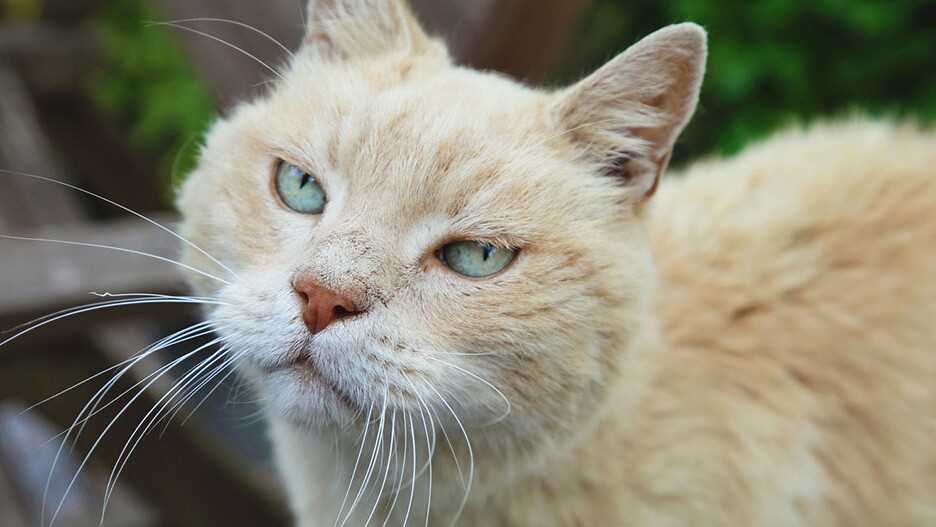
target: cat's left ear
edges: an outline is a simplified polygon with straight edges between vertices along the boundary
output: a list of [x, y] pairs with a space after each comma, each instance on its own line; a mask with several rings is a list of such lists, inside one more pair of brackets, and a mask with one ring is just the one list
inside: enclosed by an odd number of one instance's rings
[[554, 108], [562, 129], [578, 141], [592, 157], [603, 163], [608, 173], [623, 178], [634, 191], [635, 200], [640, 201], [652, 196], [669, 161], [675, 141], [695, 112], [704, 73], [706, 54], [706, 32], [699, 26], [690, 22], [666, 27], [648, 36], [624, 52], [590, 76], [559, 94]]
[[329, 59], [352, 59], [403, 50], [419, 53], [429, 48], [431, 41], [404, 0], [309, 0], [306, 32], [303, 47]]

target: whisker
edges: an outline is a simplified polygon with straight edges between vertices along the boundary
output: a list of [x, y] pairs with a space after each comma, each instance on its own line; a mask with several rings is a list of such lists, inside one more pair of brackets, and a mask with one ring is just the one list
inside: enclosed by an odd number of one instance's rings
[[452, 442], [445, 428], [444, 423], [440, 417], [435, 413], [435, 409], [430, 407], [431, 412], [439, 423], [439, 427], [452, 455], [462, 488], [466, 488], [466, 483], [465, 476]]
[[54, 440], [73, 431], [75, 427], [80, 425], [74, 441], [81, 435], [87, 422], [100, 413], [115, 404], [126, 395], [161, 371], [162, 367], [149, 374], [102, 406], [98, 406], [110, 390], [122, 376], [140, 362], [156, 352], [172, 347], [178, 344], [206, 336], [214, 333], [216, 328], [212, 328], [204, 331], [199, 330], [193, 331], [189, 328], [184, 335], [180, 335], [176, 338], [163, 344], [159, 343], [155, 344], [147, 351], [124, 361], [104, 371], [109, 371], [120, 367], [128, 363], [133, 362], [125, 370], [115, 376], [99, 390], [91, 400], [94, 404], [90, 409], [85, 417], [75, 421], [69, 428], [52, 438]]
[[373, 403], [371, 403], [366, 417], [364, 431], [361, 440], [361, 445], [354, 465], [346, 492], [338, 511], [338, 514], [333, 527], [337, 527], [350, 494], [353, 483], [357, 473], [360, 462], [367, 439], [367, 433], [369, 428], [374, 407]]
[[188, 382], [185, 378], [197, 379], [199, 373], [207, 368], [218, 359], [223, 358], [228, 348], [222, 347], [184, 375], [176, 384], [154, 404], [153, 408], [144, 415], [137, 427], [133, 430], [123, 448], [118, 456], [105, 487], [105, 494], [103, 502], [101, 521], [103, 523], [107, 508], [113, 491], [122, 472], [136, 448], [152, 427], [160, 413], [166, 408], [159, 410], [165, 399], [166, 405], [184, 389]]
[[67, 313], [61, 314], [31, 326], [0, 342], [0, 348], [17, 339], [42, 327], [62, 319], [85, 313], [113, 307], [118, 307], [137, 305], [162, 304], [192, 304], [215, 305], [225, 305], [221, 302], [209, 301], [195, 301], [179, 299], [157, 299], [132, 300], [108, 302], [79, 306], [68, 311]]
[[209, 273], [200, 270], [178, 261], [157, 255], [141, 251], [108, 245], [62, 240], [20, 236], [0, 234], [0, 239], [49, 243], [54, 243], [64, 245], [91, 248], [95, 248], [142, 256], [168, 263], [170, 263], [208, 278], [216, 280], [226, 285], [231, 285], [229, 282]]
[[[154, 348], [147, 352], [126, 362], [131, 362], [95, 393], [78, 414], [73, 424], [61, 434], [57, 436], [64, 436], [53, 460], [51, 468], [45, 484], [41, 505], [41, 525], [45, 525], [47, 499], [55, 469], [67, 443], [70, 435], [76, 427], [81, 426], [78, 431], [79, 436], [83, 429], [83, 425], [91, 416], [81, 421], [81, 417], [90, 409], [94, 409], [98, 403], [94, 402], [101, 400], [115, 383], [134, 366], [152, 353], [179, 342], [167, 343], [173, 336], [160, 340], [160, 345], [153, 344]], [[128, 393], [147, 380], [143, 379], [124, 393]], [[174, 336], [177, 336], [190, 330], [190, 328], [176, 333]], [[124, 396], [120, 396], [106, 405], [109, 406]], [[160, 369], [169, 369], [171, 364]]]
[[473, 449], [467, 432], [457, 414], [448, 402], [436, 388], [432, 384], [427, 381], [426, 384], [440, 399], [444, 405], [449, 411], [464, 436], [469, 455], [470, 462], [468, 480], [463, 499], [449, 527], [454, 527], [465, 508], [469, 497], [473, 482], [474, 476], [474, 458]]
[[60, 185], [82, 193], [100, 200], [118, 208], [145, 221], [176, 238], [209, 259], [221, 268], [229, 273], [235, 278], [240, 279], [234, 271], [194, 243], [179, 234], [173, 230], [140, 213], [103, 196], [69, 183], [52, 178], [16, 171], [0, 169], [0, 173], [15, 176], [25, 177]]
[[409, 419], [410, 429], [410, 433], [412, 444], [413, 454], [412, 483], [410, 486], [410, 495], [408, 504], [403, 523], [403, 527], [407, 526], [412, 509], [415, 493], [415, 485], [417, 464], [416, 460], [417, 456], [415, 427], [414, 429], [414, 419], [411, 414]]
[[[161, 423], [166, 422], [160, 434], [164, 434], [175, 417], [188, 401], [193, 397], [217, 375], [224, 371], [224, 368], [232, 362], [233, 357], [224, 358], [231, 350], [226, 344], [219, 352], [204, 360], [197, 366], [182, 376], [176, 383], [174, 387], [178, 388], [175, 393], [165, 404], [163, 409], [154, 416], [151, 424], [143, 431], [143, 435], [147, 435]], [[180, 400], [173, 403], [173, 399], [181, 395]], [[204, 378], [198, 378], [204, 374]], [[194, 387], [190, 388], [194, 383]]]
[[[215, 384], [192, 409], [185, 418], [181, 421], [180, 426], [184, 426], [217, 390], [221, 386], [238, 370], [232, 368], [218, 380]], [[183, 405], [201, 390], [203, 387], [223, 373], [224, 371], [232, 366], [246, 354], [246, 350], [230, 357], [227, 361], [216, 368], [217, 372], [212, 372], [206, 380], [192, 392], [190, 396], [182, 402]], [[169, 422], [173, 419], [174, 415], [170, 417]]]
[[75, 484], [80, 474], [103, 439], [121, 416], [124, 415], [132, 404], [146, 393], [149, 388], [163, 375], [174, 367], [201, 351], [222, 341], [224, 339], [216, 339], [204, 345], [172, 362], [171, 367], [158, 376], [152, 379], [121, 409], [104, 429], [90, 448], [66, 488], [61, 501], [52, 516], [49, 526], [53, 525], [65, 504], [68, 495]]
[[386, 527], [395, 509], [403, 487], [403, 482], [405, 478], [405, 472], [408, 450], [408, 430], [406, 426], [407, 412], [403, 412], [402, 419], [402, 428], [404, 433], [403, 444], [402, 461], [400, 467], [400, 476], [399, 476], [394, 494], [393, 500], [384, 520], [382, 527]]
[[377, 494], [374, 505], [363, 527], [367, 527], [370, 523], [379, 505], [390, 471], [394, 448], [394, 441], [395, 435], [394, 430], [396, 423], [396, 415], [397, 411], [394, 408], [391, 419], [391, 434], [388, 451], [389, 453], [384, 476]]
[[[432, 497], [432, 483], [433, 479], [432, 468], [432, 460], [434, 456], [436, 440], [436, 434], [434, 425], [431, 414], [429, 414], [429, 422], [432, 423], [432, 441], [430, 442], [429, 426], [427, 425], [426, 416], [428, 412], [428, 408], [412, 380], [403, 372], [403, 376], [412, 388], [414, 394], [418, 401], [422, 423], [426, 437], [427, 449], [428, 483], [427, 507], [426, 514], [425, 527], [428, 527], [430, 516]], [[426, 406], [426, 414], [423, 410], [423, 406]], [[412, 484], [415, 485], [415, 476]]]
[[502, 421], [511, 413], [512, 407], [510, 402], [504, 393], [488, 381], [476, 374], [458, 366], [437, 358], [427, 355], [427, 358], [434, 360], [457, 370], [481, 382], [493, 390], [504, 402], [506, 406], [505, 413], [490, 423], [488, 425]]
[[157, 26], [170, 27], [190, 32], [215, 41], [235, 50], [254, 61], [269, 71], [283, 81], [283, 76], [275, 69], [255, 55], [236, 45], [214, 35], [183, 25], [170, 22], [148, 22], [144, 27], [150, 27]]
[[[51, 401], [76, 389], [118, 368], [135, 359], [137, 355], [149, 349], [149, 345], [127, 359], [105, 369], [59, 392], [36, 403], [23, 410], [19, 415], [23, 415]], [[196, 325], [200, 326], [210, 324], [210, 322], [203, 322]], [[60, 434], [52, 438], [54, 439], [62, 435]]]
[[290, 57], [295, 57], [294, 53], [280, 41], [267, 33], [249, 24], [229, 19], [206, 17], [200, 17], [196, 18], [190, 18], [167, 21], [168, 23], [177, 24], [192, 22], [216, 22], [230, 24], [247, 29], [264, 37], [271, 42], [276, 45]]
[[364, 493], [370, 480], [377, 461], [377, 452], [381, 445], [384, 433], [386, 411], [388, 403], [389, 385], [387, 385], [384, 396], [383, 406], [380, 415], [380, 419], [375, 448], [372, 452], [371, 460], [362, 483], [357, 494], [350, 507], [344, 519], [341, 524], [342, 527], [347, 523]]
[[[107, 293], [99, 293], [91, 292], [90, 294], [99, 298], [118, 297], [130, 297], [142, 299], [146, 298], [181, 299], [199, 301], [199, 300], [210, 301], [218, 301], [217, 299], [206, 297], [195, 297], [138, 293], [117, 294]], [[26, 327], [52, 317], [85, 307], [89, 307], [93, 305], [103, 305], [109, 303], [102, 300], [100, 303], [86, 304], [78, 306], [74, 306], [47, 314], [4, 330], [0, 330], [0, 334], [12, 333], [18, 329]], [[109, 301], [109, 302], [118, 303], [123, 301]]]

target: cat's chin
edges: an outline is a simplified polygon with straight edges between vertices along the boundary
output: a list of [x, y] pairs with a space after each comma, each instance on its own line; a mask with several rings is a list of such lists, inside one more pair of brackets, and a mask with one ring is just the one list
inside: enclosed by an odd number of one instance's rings
[[268, 411], [294, 425], [301, 428], [316, 428], [324, 426], [339, 425], [350, 422], [359, 412], [355, 402], [321, 374], [315, 366], [305, 361], [299, 361], [286, 365], [252, 372], [251, 378], [260, 385]]

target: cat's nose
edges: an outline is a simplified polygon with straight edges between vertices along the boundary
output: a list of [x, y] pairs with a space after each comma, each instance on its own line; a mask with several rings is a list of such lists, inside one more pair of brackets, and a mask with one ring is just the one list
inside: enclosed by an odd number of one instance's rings
[[317, 334], [336, 321], [360, 313], [352, 299], [348, 296], [322, 286], [314, 280], [309, 278], [300, 278], [295, 280], [293, 286], [302, 303], [302, 318], [308, 328], [313, 334]]

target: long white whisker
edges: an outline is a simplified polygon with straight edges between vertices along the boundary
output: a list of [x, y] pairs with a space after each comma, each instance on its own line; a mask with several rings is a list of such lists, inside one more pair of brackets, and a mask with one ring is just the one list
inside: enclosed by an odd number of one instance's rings
[[[132, 432], [116, 461], [107, 483], [103, 503], [101, 520], [103, 524], [105, 514], [114, 489], [120, 476], [133, 453], [142, 440], [157, 422], [159, 415], [178, 394], [182, 392], [192, 379], [197, 379], [199, 373], [209, 368], [211, 364], [224, 357], [228, 353], [228, 348], [222, 347], [180, 378], [173, 387], [156, 402], [153, 407], [141, 420], [139, 424]], [[149, 421], [148, 425], [140, 432], [141, 428]], [[136, 441], [130, 446], [136, 435]], [[187, 376], [191, 380], [186, 380]]]
[[31, 237], [0, 234], [0, 239], [49, 243], [54, 243], [62, 245], [101, 249], [130, 254], [146, 257], [167, 263], [170, 263], [203, 276], [212, 279], [216, 280], [226, 285], [231, 285], [229, 282], [209, 273], [200, 270], [175, 260], [157, 255], [141, 251], [108, 245], [62, 240]]
[[[50, 521], [50, 526], [53, 525], [65, 504], [68, 495], [75, 484], [81, 472], [88, 462], [91, 456], [117, 421], [129, 408], [134, 402], [144, 395], [149, 388], [153, 384], [161, 377], [162, 373], [148, 382], [115, 416], [105, 428], [98, 438], [92, 445], [88, 452], [79, 466], [75, 474], [67, 486], [61, 500]], [[199, 352], [222, 341], [224, 339], [217, 339], [177, 359], [171, 363], [173, 367]], [[163, 374], [171, 370], [171, 368], [164, 371]]]
[[188, 397], [179, 405], [179, 409], [175, 410], [173, 417], [168, 418], [170, 423], [175, 414], [195, 395], [214, 379], [221, 376], [219, 380], [214, 385], [191, 410], [185, 418], [181, 421], [180, 426], [184, 426], [217, 390], [228, 379], [238, 370], [232, 368], [224, 375], [224, 370], [232, 366], [246, 354], [246, 350], [232, 356], [213, 371], [203, 383], [196, 387]]
[[[34, 404], [22, 411], [19, 415], [23, 415], [55, 399], [80, 387], [134, 360], [138, 354], [146, 351], [149, 346], [127, 359], [105, 369], [61, 391]], [[199, 326], [212, 324], [209, 322], [201, 322]], [[190, 327], [185, 330], [191, 329]]]
[[[436, 437], [434, 423], [432, 426], [432, 439], [430, 442], [429, 426], [427, 425], [426, 416], [428, 413], [428, 407], [419, 393], [415, 385], [407, 375], [403, 373], [404, 377], [412, 388], [413, 392], [419, 403], [420, 415], [426, 438], [427, 448], [428, 488], [427, 507], [426, 514], [425, 527], [428, 527], [431, 509], [433, 476], [432, 471], [432, 460], [434, 456], [435, 448], [435, 441]], [[432, 423], [432, 417], [429, 413], [429, 422]], [[424, 414], [423, 406], [427, 406]], [[413, 483], [415, 486], [415, 477]]]
[[396, 423], [396, 415], [397, 411], [394, 409], [392, 413], [391, 422], [391, 434], [388, 451], [389, 453], [384, 476], [373, 507], [363, 527], [367, 527], [370, 523], [379, 505], [390, 471], [391, 465], [391, 461], [393, 457], [395, 433], [393, 433]]
[[42, 327], [62, 319], [81, 314], [107, 308], [121, 306], [143, 305], [156, 304], [192, 304], [223, 305], [223, 303], [216, 302], [162, 299], [146, 299], [132, 301], [108, 302], [97, 304], [93, 304], [87, 307], [80, 307], [42, 322], [29, 327], [0, 342], [0, 348], [17, 339]]
[[72, 425], [65, 433], [69, 433], [76, 425], [81, 424], [74, 438], [75, 443], [82, 434], [87, 422], [95, 416], [118, 402], [125, 396], [160, 372], [164, 365], [146, 376], [102, 406], [98, 407], [112, 387], [122, 378], [124, 374], [142, 360], [156, 352], [169, 348], [181, 343], [212, 334], [217, 328], [212, 327], [206, 330], [200, 329], [195, 330], [191, 327], [186, 330], [153, 344], [137, 357], [123, 361], [123, 365], [132, 361], [128, 368], [116, 375], [90, 399], [93, 403], [86, 416]]
[[214, 35], [186, 26], [169, 22], [150, 22], [145, 25], [145, 27], [159, 26], [170, 27], [190, 32], [206, 38], [208, 38], [237, 51], [247, 57], [251, 59], [269, 71], [278, 78], [282, 80], [283, 76], [274, 68], [255, 55], [236, 45]]
[[512, 407], [510, 402], [504, 393], [490, 382], [475, 374], [465, 369], [438, 358], [427, 355], [427, 358], [434, 360], [457, 370], [481, 382], [493, 390], [504, 402], [506, 406], [505, 413], [494, 420], [491, 424], [498, 422], [506, 418], [510, 414]]
[[427, 386], [437, 395], [451, 414], [464, 437], [468, 451], [470, 459], [468, 480], [463, 499], [449, 527], [454, 527], [467, 504], [474, 478], [474, 458], [473, 449], [467, 432], [457, 414], [448, 402], [436, 388], [432, 384], [427, 382]]
[[99, 303], [86, 304], [78, 306], [74, 306], [50, 313], [20, 324], [11, 328], [0, 331], [0, 334], [12, 333], [21, 328], [27, 327], [31, 325], [53, 317], [62, 314], [85, 307], [90, 307], [96, 305], [107, 305], [111, 303], [119, 305], [121, 302], [125, 302], [127, 297], [138, 299], [153, 299], [158, 298], [167, 299], [197, 301], [207, 301], [218, 302], [218, 299], [207, 297], [198, 297], [167, 295], [162, 295], [143, 293], [126, 293], [122, 294], [102, 293], [91, 292], [90, 294], [101, 298], [123, 298], [123, 300], [113, 300], [103, 301]]
[[386, 527], [388, 524], [393, 512], [396, 507], [398, 500], [402, 490], [405, 473], [408, 449], [408, 430], [406, 426], [408, 412], [403, 412], [402, 419], [402, 428], [404, 433], [403, 442], [403, 446], [402, 461], [400, 467], [400, 473], [394, 494], [393, 500], [384, 520], [382, 527]]
[[410, 423], [410, 433], [412, 445], [413, 455], [412, 479], [410, 487], [410, 495], [408, 504], [403, 523], [403, 527], [407, 526], [412, 509], [415, 493], [415, 485], [418, 463], [416, 462], [417, 456], [416, 441], [416, 437], [414, 425], [414, 417], [410, 413], [409, 425]]
[[443, 420], [435, 412], [434, 408], [430, 407], [430, 411], [435, 417], [439, 424], [439, 428], [452, 455], [460, 481], [464, 489], [466, 486], [466, 481], [464, 471], [463, 471], [459, 460], [452, 442], [445, 428]]
[[228, 267], [194, 243], [179, 234], [170, 228], [166, 227], [152, 219], [112, 200], [100, 195], [72, 184], [47, 177], [15, 171], [0, 169], [0, 173], [16, 176], [26, 177], [63, 186], [100, 200], [118, 208], [145, 221], [176, 238], [203, 255], [236, 278], [239, 278], [237, 274]]
[[357, 473], [360, 462], [367, 439], [367, 433], [369, 428], [374, 407], [373, 403], [371, 403], [365, 421], [365, 425], [358, 454], [349, 481], [348, 487], [338, 511], [338, 514], [333, 527], [337, 527], [350, 494], [353, 483]]
[[251, 25], [241, 22], [235, 20], [209, 17], [200, 17], [196, 18], [179, 19], [168, 21], [168, 23], [177, 24], [192, 22], [216, 22], [230, 24], [247, 29], [264, 37], [271, 42], [279, 47], [283, 51], [291, 57], [294, 57], [294, 53], [277, 39], [265, 32]]
[[388, 403], [389, 385], [387, 385], [380, 417], [380, 421], [375, 448], [372, 452], [371, 460], [360, 488], [347, 513], [341, 524], [342, 527], [347, 523], [366, 490], [376, 464], [378, 451], [382, 443], [384, 432], [386, 412]]
[[[80, 423], [79, 434], [83, 428], [83, 423], [95, 415], [94, 409], [97, 405], [97, 401], [101, 400], [115, 383], [134, 366], [151, 354], [175, 343], [167, 343], [167, 340], [191, 330], [189, 328], [164, 339], [153, 345], [151, 349], [125, 362], [130, 362], [107, 383], [95, 393], [78, 414], [73, 424], [63, 432], [64, 436], [54, 458], [44, 487], [41, 508], [41, 525], [45, 525], [47, 499], [55, 469], [67, 443], [70, 435]], [[87, 412], [92, 413], [82, 421], [82, 416]], [[138, 386], [147, 380], [143, 379], [133, 387]], [[123, 394], [107, 405], [108, 406], [121, 398]], [[172, 366], [164, 366], [165, 370]]]

